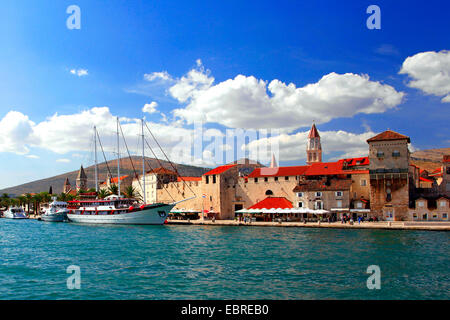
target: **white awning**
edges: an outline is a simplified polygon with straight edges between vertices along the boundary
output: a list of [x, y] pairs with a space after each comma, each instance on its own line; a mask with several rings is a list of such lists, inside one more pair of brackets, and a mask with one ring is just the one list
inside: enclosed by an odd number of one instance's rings
[[350, 209], [350, 212], [355, 212], [359, 213], [357, 212], [364, 213], [370, 213], [370, 209]]

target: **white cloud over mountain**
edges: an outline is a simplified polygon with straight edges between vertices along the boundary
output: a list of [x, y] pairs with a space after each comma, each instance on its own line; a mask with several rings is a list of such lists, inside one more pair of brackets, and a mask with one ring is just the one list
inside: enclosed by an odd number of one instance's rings
[[197, 62], [197, 67], [178, 79], [168, 90], [171, 96], [187, 106], [173, 110], [174, 115], [190, 123], [197, 121], [202, 121], [210, 123], [218, 123], [231, 128], [281, 128], [291, 130], [310, 125], [313, 120], [319, 123], [325, 123], [335, 118], [350, 117], [360, 113], [370, 114], [381, 113], [400, 104], [404, 96], [404, 92], [398, 92], [391, 86], [370, 80], [369, 76], [349, 73], [343, 74], [331, 73], [322, 77], [318, 82], [301, 87], [297, 87], [292, 83], [288, 84], [276, 79], [269, 82], [250, 76], [238, 75], [234, 78], [215, 84], [209, 70], [205, 70], [201, 64]]
[[[11, 111], [0, 121], [0, 125], [7, 134], [0, 136], [0, 147], [2, 151], [25, 155], [31, 158], [36, 158], [29, 153], [30, 148], [36, 148], [45, 149], [61, 155], [73, 155], [78, 152], [86, 152], [91, 153], [93, 148], [93, 127], [96, 126], [102, 140], [103, 146], [110, 158], [116, 150], [116, 116], [111, 113], [108, 107], [95, 107], [81, 112], [67, 115], [56, 114], [39, 123], [35, 123], [22, 113], [15, 111]], [[220, 130], [203, 128], [203, 132], [196, 132], [202, 136], [194, 137], [194, 132], [197, 128], [189, 129], [170, 124], [147, 123], [166, 152], [172, 160], [181, 163], [200, 165], [218, 165], [224, 163], [220, 159], [231, 161], [245, 155], [240, 150], [244, 144], [248, 143], [249, 156], [258, 155], [254, 160], [266, 163], [270, 160], [271, 152], [267, 155], [254, 151], [267, 143], [267, 139], [277, 141], [269, 141], [270, 145], [278, 147], [280, 151], [274, 150], [279, 160], [284, 161], [305, 159], [305, 148], [307, 131], [294, 134], [284, 133], [274, 137], [259, 139], [254, 135], [239, 129], [231, 132], [237, 138], [236, 142]], [[343, 131], [320, 131], [325, 154], [336, 152], [340, 157], [361, 156], [367, 154], [367, 139], [375, 134], [371, 131], [361, 134], [355, 134]], [[140, 154], [140, 145], [137, 140], [141, 129], [140, 119], [122, 119], [121, 125], [126, 139], [131, 152]], [[157, 149], [147, 133], [149, 144], [153, 147], [157, 156], [163, 158], [162, 154]], [[124, 145], [121, 140], [122, 156], [126, 156]], [[57, 158], [59, 163], [70, 159], [66, 157]], [[249, 143], [242, 136], [251, 136]], [[153, 156], [147, 147], [146, 155]], [[224, 152], [230, 153], [225, 155], [219, 155]], [[103, 160], [100, 153], [98, 159]]]
[[402, 74], [406, 74], [412, 79], [408, 84], [408, 86], [422, 90], [424, 93], [443, 97], [441, 101], [449, 103], [450, 101], [450, 51], [442, 51], [438, 52], [430, 51], [428, 52], [422, 52], [409, 57], [405, 60], [399, 73]]

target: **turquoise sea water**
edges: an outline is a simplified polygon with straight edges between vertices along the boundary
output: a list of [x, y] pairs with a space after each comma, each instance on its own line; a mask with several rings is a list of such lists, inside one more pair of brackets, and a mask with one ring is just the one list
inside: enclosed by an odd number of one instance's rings
[[[95, 226], [0, 219], [0, 299], [450, 299], [450, 241], [448, 232], [319, 229], [299, 228], [174, 226]], [[66, 280], [70, 275], [65, 272], [69, 265], [78, 265], [81, 271], [81, 290], [67, 290]], [[381, 290], [368, 290], [366, 284], [369, 275], [365, 272], [369, 265], [378, 265], [381, 270]]]

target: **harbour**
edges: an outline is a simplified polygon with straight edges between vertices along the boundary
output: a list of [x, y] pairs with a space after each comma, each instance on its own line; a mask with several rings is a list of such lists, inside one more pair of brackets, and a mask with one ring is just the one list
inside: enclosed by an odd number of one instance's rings
[[[448, 276], [449, 252], [449, 233], [441, 232], [359, 229], [354, 230], [306, 228], [256, 228], [199, 225], [195, 227], [182, 225], [140, 226], [104, 225], [98, 226], [70, 223], [45, 223], [34, 220], [18, 220], [0, 219], [0, 251], [2, 259], [0, 266], [0, 299], [156, 299], [395, 299], [449, 299], [450, 280]], [[369, 290], [365, 284], [369, 276], [366, 272], [368, 265], [379, 265], [381, 269], [381, 290]], [[81, 271], [81, 290], [68, 290], [67, 285], [67, 266], [78, 265]]]

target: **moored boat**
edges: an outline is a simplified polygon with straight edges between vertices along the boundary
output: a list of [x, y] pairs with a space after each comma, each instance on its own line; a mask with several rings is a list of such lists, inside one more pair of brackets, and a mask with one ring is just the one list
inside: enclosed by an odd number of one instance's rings
[[3, 213], [3, 217], [5, 218], [14, 219], [28, 219], [23, 209], [19, 207], [11, 207]]
[[[69, 211], [67, 217], [69, 221], [78, 223], [101, 224], [126, 224], [159, 225], [164, 224], [171, 210], [179, 203], [190, 199], [186, 199], [168, 204], [164, 203], [153, 203], [149, 204], [146, 202], [145, 183], [145, 151], [144, 120], [142, 120], [142, 158], [143, 188], [143, 196], [141, 200], [121, 197], [120, 170], [120, 150], [119, 127], [121, 129], [119, 119], [117, 119], [117, 156], [118, 195], [114, 194], [109, 196], [104, 199], [85, 199], [69, 201], [67, 208]], [[98, 195], [98, 189], [97, 148], [97, 137], [101, 147], [102, 145], [98, 133], [94, 126], [94, 144], [95, 166], [95, 195]], [[103, 155], [106, 163], [106, 158], [102, 148]], [[138, 175], [132, 166], [136, 177]], [[122, 132], [123, 139], [126, 140]], [[127, 151], [129, 155], [128, 146]]]
[[112, 195], [102, 200], [84, 200], [68, 201], [68, 207], [69, 211], [68, 215], [68, 219], [73, 222], [81, 223], [102, 224], [132, 224], [155, 225], [163, 225], [169, 213], [176, 204], [165, 204], [161, 203], [147, 204], [139, 204], [136, 200], [132, 199], [123, 198], [116, 195]]
[[55, 198], [54, 200], [45, 211], [41, 216], [41, 220], [43, 221], [50, 222], [64, 222], [67, 218], [67, 213], [68, 215], [69, 211], [67, 208], [67, 202], [58, 201], [57, 202]]

